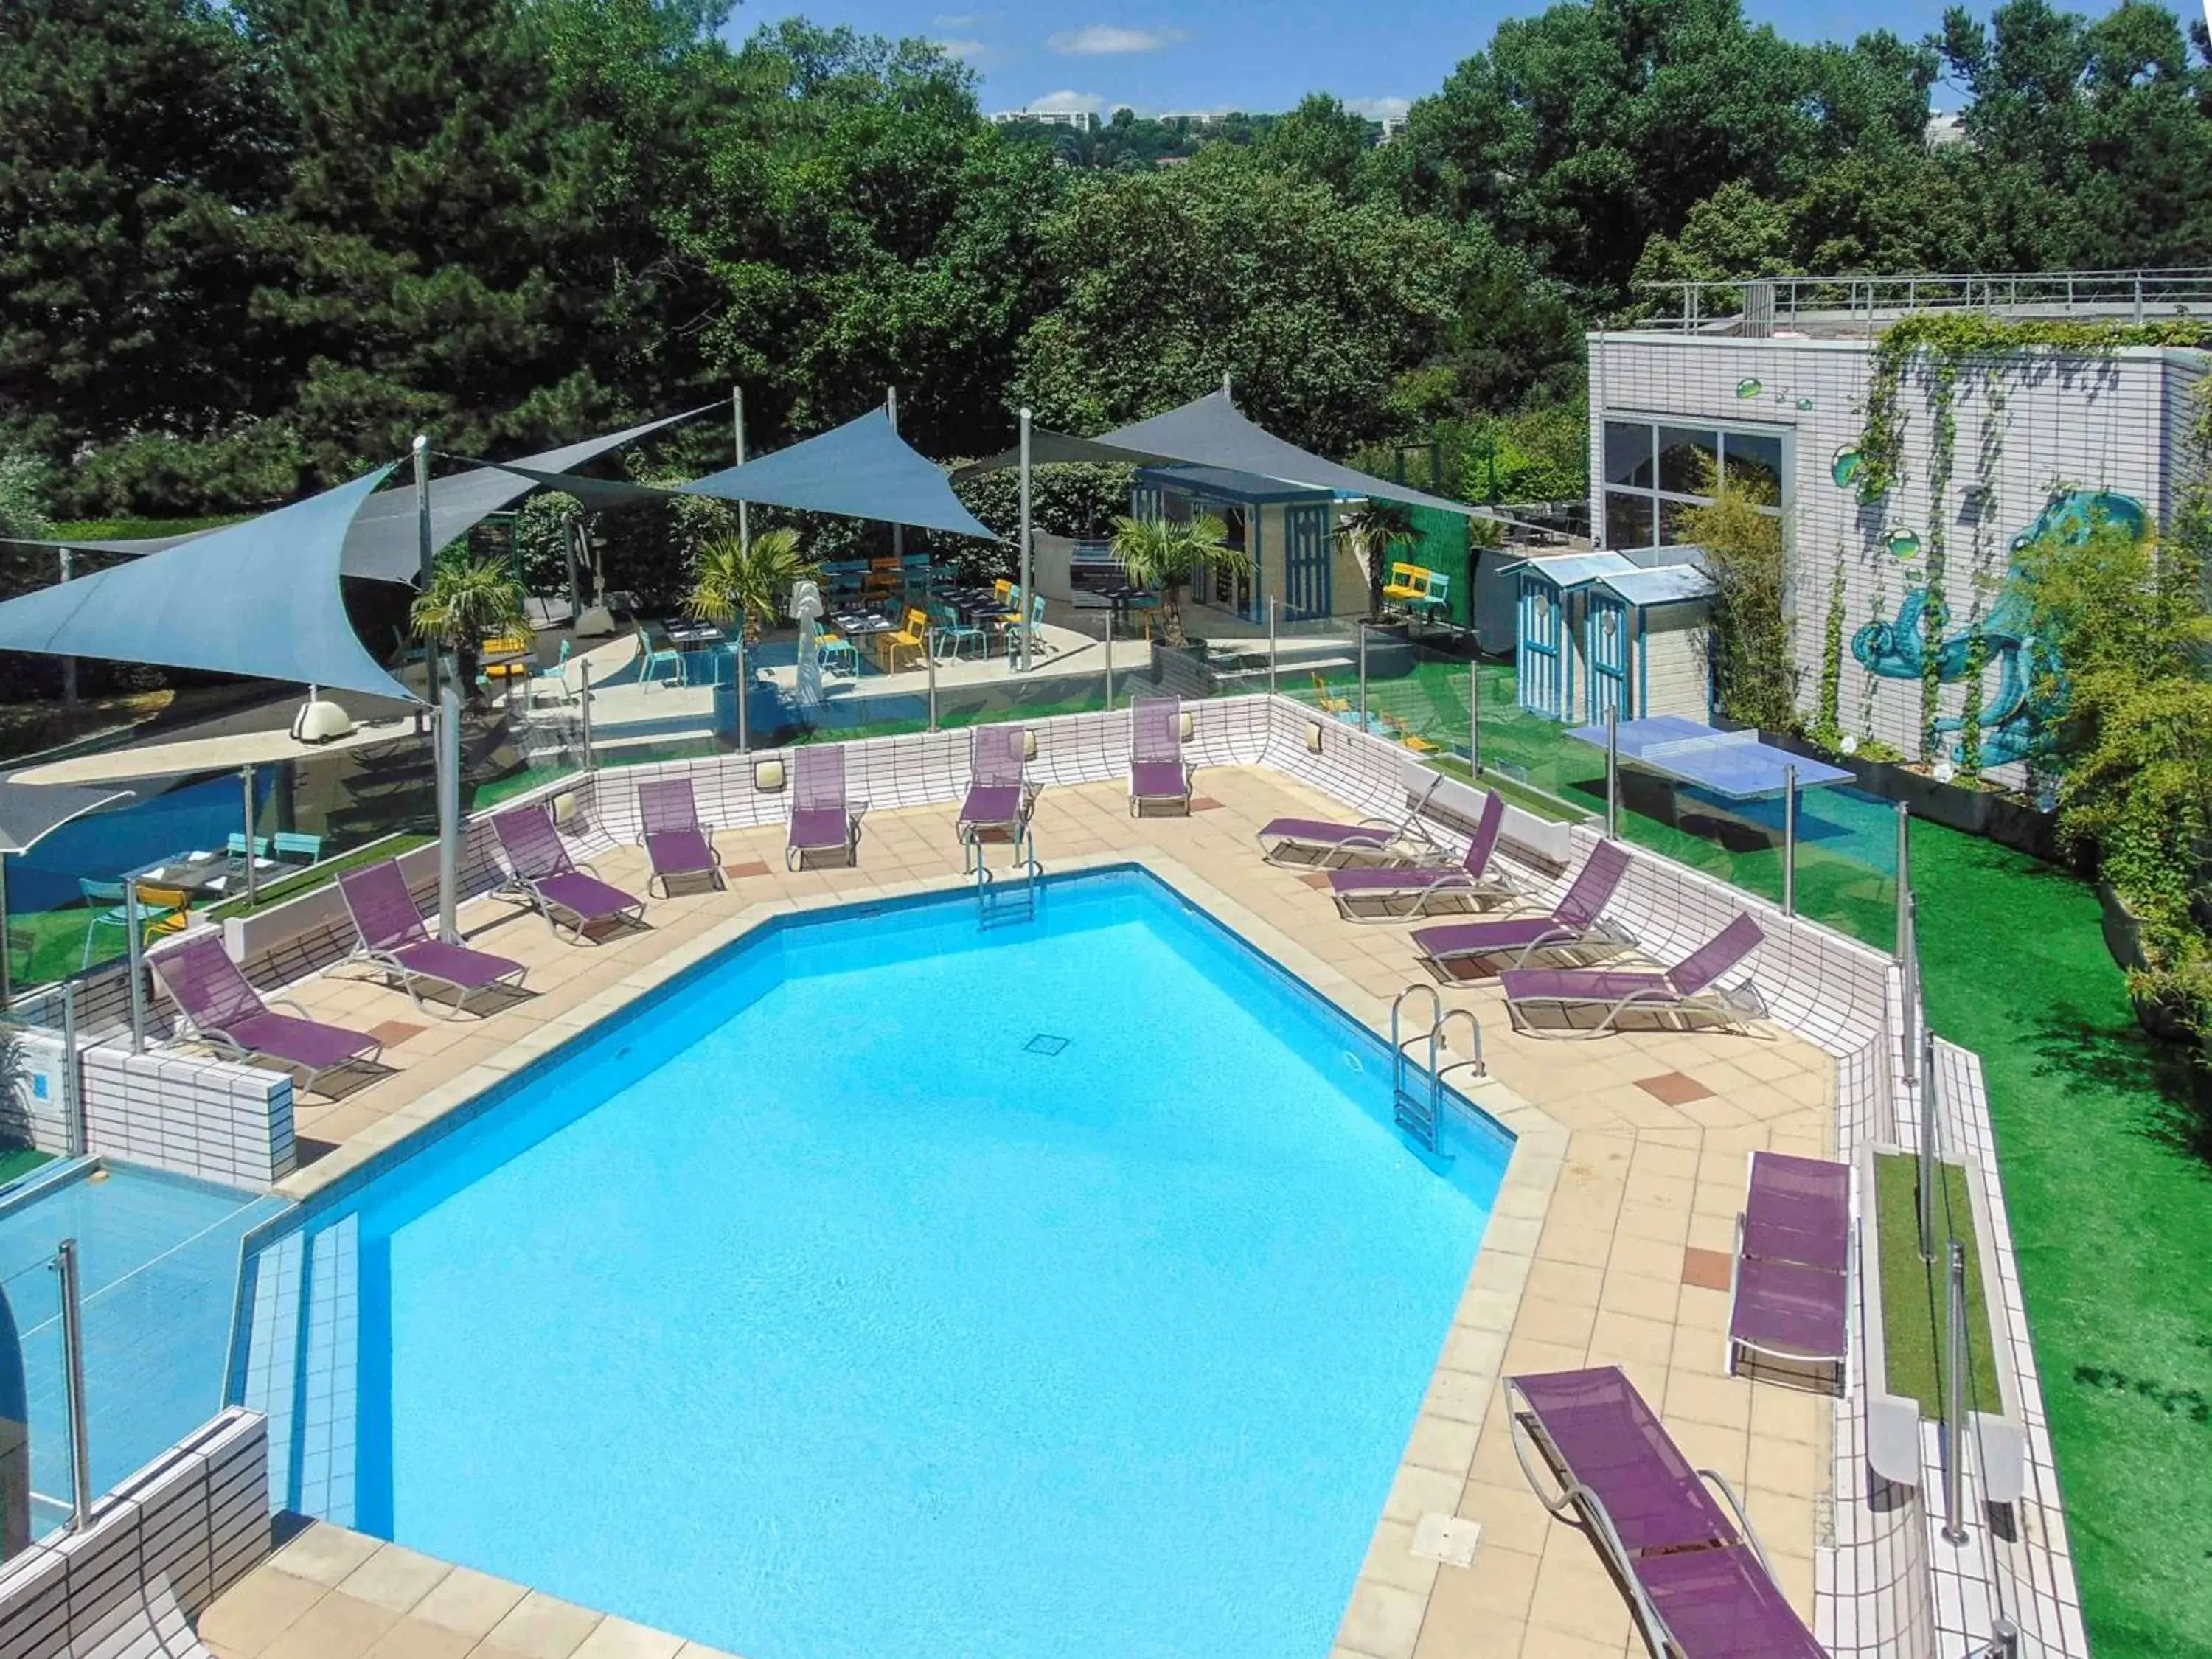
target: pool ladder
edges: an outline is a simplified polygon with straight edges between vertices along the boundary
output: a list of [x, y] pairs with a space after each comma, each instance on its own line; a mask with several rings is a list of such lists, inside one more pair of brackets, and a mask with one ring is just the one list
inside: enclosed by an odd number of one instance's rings
[[1043, 873], [1027, 823], [1023, 823], [1012, 843], [1012, 860], [1005, 868], [1003, 878], [988, 866], [983, 842], [972, 842], [975, 860], [974, 877], [980, 924], [986, 928], [1001, 923], [1035, 919], [1038, 879]]
[[[1434, 985], [1418, 982], [1406, 986], [1395, 998], [1391, 1010], [1391, 1036], [1393, 1048], [1393, 1110], [1396, 1125], [1431, 1154], [1439, 1154], [1444, 1103], [1444, 1073], [1456, 1066], [1470, 1067], [1476, 1077], [1486, 1075], [1480, 1022], [1473, 1012], [1463, 1007], [1445, 1007]], [[1402, 1016], [1407, 1000], [1419, 995], [1427, 997], [1431, 1018], [1426, 1030], [1409, 1036], [1402, 1035]], [[1445, 1034], [1455, 1021], [1464, 1021], [1469, 1031], [1469, 1056], [1466, 1060], [1438, 1064], [1448, 1048]], [[1426, 1040], [1426, 1091], [1418, 1092], [1408, 1085], [1410, 1045]]]

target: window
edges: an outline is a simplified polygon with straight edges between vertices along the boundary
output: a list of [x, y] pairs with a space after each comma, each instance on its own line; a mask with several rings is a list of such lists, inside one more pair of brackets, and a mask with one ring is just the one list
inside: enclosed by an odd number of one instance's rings
[[1765, 510], [1780, 517], [1788, 501], [1785, 437], [1779, 433], [1608, 419], [1604, 427], [1603, 546], [1620, 550], [1679, 545], [1691, 539], [1684, 521], [1686, 509], [1709, 502], [1711, 479], [1741, 480], [1764, 492], [1775, 504]]

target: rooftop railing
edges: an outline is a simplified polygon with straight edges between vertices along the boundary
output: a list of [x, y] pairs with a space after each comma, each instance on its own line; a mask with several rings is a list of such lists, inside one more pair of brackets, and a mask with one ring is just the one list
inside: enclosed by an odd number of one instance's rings
[[2075, 317], [2144, 323], [2170, 317], [2212, 315], [2212, 266], [2154, 270], [1899, 275], [1782, 276], [1713, 281], [1671, 280], [1639, 285], [1651, 309], [1636, 328], [1764, 337], [1780, 328], [1816, 327], [1820, 332], [1870, 333], [1915, 310], [1972, 310], [2012, 317]]

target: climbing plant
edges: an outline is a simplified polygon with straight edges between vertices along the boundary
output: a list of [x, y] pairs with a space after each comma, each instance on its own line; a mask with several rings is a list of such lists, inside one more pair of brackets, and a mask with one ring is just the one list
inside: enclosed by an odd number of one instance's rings
[[1735, 475], [1718, 481], [1709, 470], [1704, 488], [1714, 499], [1683, 513], [1686, 541], [1705, 549], [1707, 573], [1716, 586], [1709, 611], [1709, 647], [1718, 708], [1729, 720], [1771, 732], [1795, 732], [1801, 724], [1796, 704], [1796, 673], [1791, 647], [1791, 623], [1786, 604], [1786, 559], [1782, 521], [1770, 512], [1774, 495]]
[[1931, 763], [1938, 760], [1942, 648], [1949, 614], [1944, 587], [1948, 565], [1947, 499], [1955, 449], [1958, 362], [1945, 357], [1933, 365], [1930, 399], [1934, 422], [1929, 468], [1925, 576], [1927, 599], [1922, 614], [1921, 742], [1923, 761]]
[[1846, 615], [1846, 570], [1840, 556], [1833, 571], [1824, 628], [1823, 650], [1815, 722], [1808, 736], [1831, 751], [1839, 748], [1842, 738], [1840, 698]]
[[1977, 629], [1969, 642], [1960, 732], [1960, 747], [1959, 777], [1970, 782], [1979, 779], [1982, 766], [1984, 692], [1981, 680], [1990, 658], [1985, 637]]

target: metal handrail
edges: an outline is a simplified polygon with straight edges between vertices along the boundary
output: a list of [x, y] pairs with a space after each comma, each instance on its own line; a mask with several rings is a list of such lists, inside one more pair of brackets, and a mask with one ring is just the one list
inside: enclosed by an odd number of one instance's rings
[[2148, 317], [2212, 311], [2212, 266], [2026, 272], [1787, 275], [1722, 279], [1671, 279], [1638, 285], [1660, 302], [1652, 315], [1632, 325], [1638, 329], [1686, 331], [1717, 327], [1741, 318], [1747, 308], [1746, 290], [1755, 283], [1761, 289], [1760, 319], [1765, 318], [1765, 295], [1772, 294], [1772, 319], [1778, 323], [1805, 315], [1863, 318], [1869, 328], [1888, 317], [1912, 311], [1954, 309], [2129, 318], [2140, 324]]

